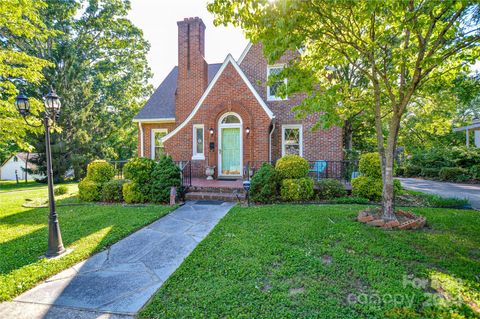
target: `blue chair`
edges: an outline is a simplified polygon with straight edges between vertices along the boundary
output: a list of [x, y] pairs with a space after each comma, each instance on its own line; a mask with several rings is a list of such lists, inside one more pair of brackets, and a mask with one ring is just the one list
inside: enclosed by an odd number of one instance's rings
[[320, 178], [320, 174], [321, 174], [326, 171], [327, 167], [327, 162], [324, 160], [318, 160], [320, 161], [315, 161], [313, 168], [309, 171], [312, 173], [315, 173], [318, 181]]

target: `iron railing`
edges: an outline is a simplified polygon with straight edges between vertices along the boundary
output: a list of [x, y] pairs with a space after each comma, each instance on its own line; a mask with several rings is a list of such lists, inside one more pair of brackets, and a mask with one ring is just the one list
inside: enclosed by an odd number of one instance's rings
[[[330, 178], [340, 180], [340, 181], [349, 183], [353, 177], [355, 177], [358, 173], [358, 161], [331, 161], [319, 160], [317, 161], [309, 161], [310, 170], [309, 171], [309, 176], [314, 179], [318, 180], [321, 179]], [[244, 179], [249, 180], [261, 166], [265, 163], [269, 163], [274, 165], [275, 161], [248, 161], [244, 168]]]

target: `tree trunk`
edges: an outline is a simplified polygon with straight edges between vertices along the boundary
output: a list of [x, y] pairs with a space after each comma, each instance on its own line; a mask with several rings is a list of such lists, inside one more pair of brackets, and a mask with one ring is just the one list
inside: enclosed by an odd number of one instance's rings
[[394, 155], [394, 151], [388, 145], [385, 154], [385, 165], [384, 174], [382, 174], [383, 182], [382, 196], [383, 198], [382, 202], [383, 210], [383, 216], [382, 216], [384, 220], [397, 220], [394, 210], [394, 192], [393, 177]]
[[345, 150], [349, 151], [352, 149], [353, 145], [353, 127], [352, 122], [349, 118], [348, 120], [345, 120], [344, 127], [344, 146]]

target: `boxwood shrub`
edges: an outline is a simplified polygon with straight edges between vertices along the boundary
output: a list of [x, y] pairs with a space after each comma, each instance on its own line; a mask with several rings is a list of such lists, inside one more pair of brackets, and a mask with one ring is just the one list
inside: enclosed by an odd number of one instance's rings
[[378, 153], [365, 153], [360, 156], [359, 165], [359, 170], [362, 175], [371, 177], [376, 178], [380, 178], [382, 177], [381, 172], [381, 167], [380, 158]]
[[169, 201], [170, 195], [170, 190], [172, 186], [177, 187], [181, 186], [181, 172], [179, 167], [175, 164], [170, 156], [162, 156], [157, 164], [154, 168], [152, 174], [152, 180], [151, 201], [159, 203], [165, 203]]
[[278, 194], [278, 178], [277, 173], [274, 167], [270, 164], [264, 163], [255, 173], [251, 180], [251, 184], [249, 193], [251, 198], [254, 202], [265, 203], [270, 203], [274, 202]]
[[87, 178], [83, 180], [78, 184], [79, 196], [79, 198], [84, 201], [99, 201], [101, 200], [102, 184], [97, 182], [92, 181]]
[[103, 160], [96, 160], [89, 163], [87, 167], [87, 174], [86, 179], [94, 182], [101, 183], [105, 183], [109, 181], [113, 178], [115, 173], [112, 165], [107, 162]]
[[133, 158], [128, 161], [124, 166], [123, 170], [124, 178], [129, 180], [137, 184], [136, 188], [139, 188], [143, 194], [145, 198], [150, 199], [151, 195], [152, 185], [152, 177], [153, 171], [156, 165], [155, 161], [151, 159], [141, 157], [143, 158]]
[[275, 168], [277, 172], [280, 179], [295, 179], [307, 177], [310, 169], [309, 162], [300, 156], [296, 155], [286, 155], [277, 161]]
[[305, 177], [306, 178], [290, 179], [283, 179], [281, 189], [281, 194], [282, 200], [287, 201], [307, 201], [312, 199], [314, 194], [314, 182], [312, 179]]
[[56, 195], [57, 196], [66, 194], [68, 191], [68, 187], [65, 185], [60, 185], [54, 188], [54, 195]]
[[122, 189], [123, 199], [124, 197], [125, 202], [130, 204], [133, 203], [144, 203], [148, 201], [149, 199], [148, 194], [145, 194], [142, 190], [142, 189], [138, 183], [131, 181], [130, 181], [123, 184]]
[[339, 181], [335, 179], [322, 179], [316, 182], [317, 189], [316, 190], [318, 199], [329, 199], [346, 196], [346, 191], [344, 185]]
[[[380, 201], [382, 197], [382, 178], [377, 178], [366, 176], [360, 176], [351, 180], [352, 187], [352, 195], [356, 197], [363, 197], [368, 199], [372, 201]], [[401, 184], [399, 180], [394, 180], [394, 193], [397, 193], [401, 191]]]
[[103, 185], [102, 194], [102, 200], [106, 202], [122, 202], [123, 200], [123, 185], [129, 181], [125, 180], [121, 179], [122, 180], [112, 180], [108, 182]]

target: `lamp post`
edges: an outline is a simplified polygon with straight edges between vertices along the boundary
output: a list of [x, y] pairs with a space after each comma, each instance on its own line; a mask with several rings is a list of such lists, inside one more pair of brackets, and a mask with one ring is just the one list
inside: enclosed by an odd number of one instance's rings
[[[57, 119], [60, 113], [61, 104], [59, 97], [51, 87], [50, 92], [43, 98], [44, 100], [45, 111], [43, 115], [43, 124], [45, 128], [46, 157], [47, 163], [46, 169], [48, 184], [49, 210], [49, 224], [48, 247], [45, 257], [50, 258], [58, 256], [62, 254], [66, 251], [63, 245], [61, 233], [57, 214], [55, 208], [53, 185], [53, 177], [52, 162], [50, 142], [50, 121], [54, 123]], [[27, 125], [34, 127], [41, 127], [28, 123], [27, 118], [30, 114], [30, 106], [28, 97], [22, 92], [16, 97], [15, 105], [18, 111], [25, 121]]]

